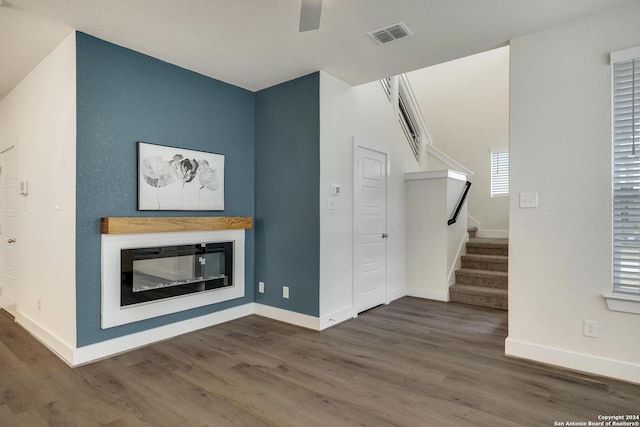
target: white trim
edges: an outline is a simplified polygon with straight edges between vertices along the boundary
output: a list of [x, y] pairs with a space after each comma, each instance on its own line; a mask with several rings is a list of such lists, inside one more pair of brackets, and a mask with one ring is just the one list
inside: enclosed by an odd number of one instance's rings
[[[34, 337], [70, 366], [74, 367], [96, 361], [201, 329], [213, 326], [254, 314], [301, 327], [319, 331], [321, 322], [319, 318], [257, 303], [249, 303], [201, 316], [173, 323], [155, 328], [76, 348], [53, 334], [44, 327], [21, 313], [17, 313], [16, 322]], [[351, 308], [331, 315], [331, 319], [340, 319], [339, 322], [331, 322], [325, 328], [358, 315]]]
[[[359, 257], [361, 250], [360, 240], [358, 237], [358, 216], [361, 208], [359, 204], [361, 196], [357, 188], [356, 183], [361, 183], [361, 179], [358, 175], [358, 165], [359, 159], [357, 150], [361, 149], [380, 154], [384, 156], [386, 165], [385, 175], [384, 179], [385, 183], [385, 225], [385, 233], [388, 229], [388, 208], [389, 180], [391, 164], [390, 156], [387, 152], [371, 148], [365, 145], [359, 144], [353, 136], [353, 176], [353, 216], [352, 221], [353, 227], [352, 242], [352, 257], [353, 261], [352, 268], [352, 301], [356, 314], [365, 310], [360, 310], [358, 303], [361, 302], [356, 293], [361, 289], [359, 285], [360, 277], [359, 273], [360, 269], [359, 261]], [[385, 242], [385, 277], [383, 302], [388, 301], [388, 244]]]
[[[10, 295], [6, 293], [5, 286], [1, 286], [0, 297], [0, 309], [4, 309], [16, 318], [18, 314], [17, 307], [16, 295]], [[19, 138], [16, 136], [8, 139], [8, 141], [0, 145], [0, 155], [12, 149], [15, 149], [16, 179], [17, 181], [18, 171], [17, 167], [18, 161], [18, 146]], [[15, 254], [15, 260], [20, 258], [19, 252], [20, 246], [16, 245], [14, 248]], [[4, 262], [3, 256], [5, 256], [4, 251], [0, 255], [0, 263]], [[17, 284], [17, 277], [13, 279]], [[17, 291], [17, 289], [12, 289], [13, 293]], [[19, 215], [21, 210], [16, 210]], [[19, 218], [16, 215], [16, 222]], [[16, 270], [18, 274], [20, 272]]]
[[351, 306], [328, 315], [320, 317], [319, 330], [323, 330], [336, 325], [352, 318], [357, 317], [357, 313], [355, 307]]
[[468, 218], [468, 227], [475, 227], [478, 229], [480, 229], [480, 223], [477, 219], [472, 216], [468, 214], [467, 216]]
[[15, 317], [16, 313], [16, 303], [15, 298], [9, 295], [3, 293], [1, 294], [0, 295], [0, 309], [4, 309]]
[[66, 342], [54, 334], [34, 320], [28, 317], [18, 310], [15, 314], [15, 321], [35, 338], [69, 365], [73, 366], [72, 363], [74, 356], [74, 346]]
[[[245, 229], [235, 229], [233, 230], [219, 230], [155, 233], [102, 235], [102, 306], [101, 327], [105, 329], [115, 326], [134, 322], [163, 315], [243, 297], [245, 293], [245, 280], [244, 276], [245, 264]], [[121, 291], [120, 284], [121, 249], [141, 248], [161, 245], [182, 244], [194, 244], [202, 242], [224, 242], [229, 241], [234, 242], [234, 257], [233, 286], [176, 297], [148, 303], [124, 307], [120, 306]]]
[[602, 296], [606, 299], [609, 310], [630, 313], [636, 314], [640, 314], [640, 295], [636, 295], [619, 293], [606, 293]]
[[617, 360], [594, 356], [588, 354], [575, 352], [514, 340], [508, 337], [505, 341], [505, 355], [526, 359], [582, 372], [604, 376], [638, 384], [640, 384], [640, 364], [636, 364]]
[[279, 321], [318, 331], [320, 330], [320, 318], [295, 312], [279, 308], [257, 303], [254, 303], [254, 307], [253, 314]]
[[509, 238], [509, 230], [501, 230], [481, 229], [479, 228], [476, 232], [476, 237], [481, 238], [498, 238], [505, 239]]
[[120, 337], [81, 347], [76, 349], [72, 361], [66, 361], [74, 366], [88, 363], [164, 340], [198, 330], [247, 316], [253, 313], [253, 302], [201, 316]]
[[439, 291], [419, 289], [407, 288], [407, 296], [416, 297], [426, 299], [434, 300], [438, 301], [449, 302], [449, 292], [447, 287], [447, 291]]
[[406, 287], [402, 287], [400, 288], [388, 290], [386, 304], [388, 304], [394, 301], [407, 295], [407, 289]]
[[616, 63], [638, 58], [640, 58], [640, 46], [635, 47], [613, 52], [610, 53], [610, 64], [612, 65]]
[[475, 173], [469, 169], [446, 154], [434, 146], [432, 145], [425, 145], [425, 148], [428, 153], [444, 164], [453, 169], [461, 171], [467, 176], [470, 177]]
[[448, 178], [460, 181], [467, 182], [467, 176], [463, 173], [449, 169], [444, 170], [432, 171], [415, 172], [411, 172], [405, 173], [405, 181], [414, 180], [431, 179], [435, 179]]
[[468, 232], [465, 232], [458, 248], [455, 258], [455, 262], [451, 266], [448, 275], [448, 280], [447, 280], [449, 287], [455, 283], [455, 271], [461, 267], [461, 256], [466, 254], [466, 244], [469, 240], [469, 236]]
[[417, 100], [411, 84], [405, 73], [398, 76], [398, 79], [404, 87], [405, 94], [409, 99], [412, 108], [416, 114], [417, 117], [415, 118], [418, 122], [422, 132], [426, 138], [425, 145], [432, 146], [433, 142], [433, 139], [419, 105], [420, 105]]

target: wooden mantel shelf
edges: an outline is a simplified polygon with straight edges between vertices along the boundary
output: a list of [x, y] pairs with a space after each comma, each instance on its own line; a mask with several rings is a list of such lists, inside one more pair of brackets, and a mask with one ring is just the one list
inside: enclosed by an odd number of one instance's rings
[[235, 229], [247, 229], [252, 227], [252, 217], [224, 216], [212, 216], [208, 217], [105, 217], [101, 218], [101, 234], [122, 234], [145, 233], [192, 231], [214, 230]]

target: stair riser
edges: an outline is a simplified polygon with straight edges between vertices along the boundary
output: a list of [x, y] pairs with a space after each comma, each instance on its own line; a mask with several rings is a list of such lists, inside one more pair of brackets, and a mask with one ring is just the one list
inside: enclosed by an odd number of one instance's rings
[[489, 255], [493, 255], [508, 256], [508, 247], [482, 247], [467, 245], [467, 254]]
[[461, 268], [455, 272], [456, 283], [449, 288], [450, 300], [452, 302], [504, 310], [508, 310], [508, 239], [472, 239], [466, 243], [466, 254], [461, 257]]
[[508, 297], [491, 296], [473, 295], [460, 293], [450, 292], [450, 302], [460, 303], [493, 308], [504, 310], [508, 309]]
[[456, 283], [459, 284], [476, 286], [494, 288], [504, 289], [508, 289], [508, 277], [482, 277], [466, 275], [461, 275], [456, 272]]
[[462, 259], [462, 268], [481, 270], [493, 271], [506, 272], [508, 271], [508, 264], [506, 263], [472, 260], [463, 258]]

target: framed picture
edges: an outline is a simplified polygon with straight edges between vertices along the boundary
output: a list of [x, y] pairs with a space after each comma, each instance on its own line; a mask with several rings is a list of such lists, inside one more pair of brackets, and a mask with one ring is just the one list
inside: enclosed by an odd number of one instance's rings
[[188, 210], [192, 211], [209, 210], [224, 211], [224, 155], [160, 145], [143, 142], [138, 142], [138, 210]]

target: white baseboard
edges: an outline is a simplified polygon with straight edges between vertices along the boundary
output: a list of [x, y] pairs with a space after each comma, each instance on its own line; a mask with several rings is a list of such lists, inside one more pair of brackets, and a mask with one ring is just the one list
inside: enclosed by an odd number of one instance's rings
[[70, 359], [62, 358], [73, 367], [84, 364], [147, 345], [200, 329], [212, 326], [232, 320], [247, 316], [253, 313], [253, 303], [246, 304], [198, 317], [166, 325], [152, 329], [104, 341], [75, 349]]
[[427, 290], [421, 289], [407, 288], [407, 296], [409, 296], [440, 301], [449, 302], [449, 293], [447, 287], [447, 291], [443, 291]]
[[387, 304], [393, 301], [403, 297], [407, 295], [407, 289], [406, 287], [402, 287], [400, 288], [392, 289], [388, 290], [387, 295]]
[[[291, 324], [315, 330], [320, 330], [320, 319], [315, 317], [255, 303], [249, 303], [243, 305], [147, 330], [85, 346], [77, 348], [61, 339], [36, 322], [20, 313], [16, 313], [16, 322], [20, 325], [39, 341], [69, 365], [73, 367], [89, 363], [187, 333], [254, 314]], [[333, 314], [330, 319], [339, 319], [340, 322], [355, 315], [350, 312], [340, 313]], [[336, 322], [331, 321], [327, 318], [328, 326]]]
[[456, 279], [455, 275], [455, 271], [461, 267], [461, 256], [466, 254], [466, 244], [469, 240], [469, 233], [465, 232], [457, 250], [455, 258], [455, 262], [452, 264], [448, 273], [448, 284], [449, 286], [454, 284]]
[[10, 296], [5, 293], [0, 293], [0, 308], [2, 308], [15, 317], [16, 315], [16, 303], [14, 298]]
[[317, 317], [307, 315], [278, 308], [257, 303], [254, 303], [254, 314], [287, 323], [314, 330], [320, 330], [320, 319]]
[[476, 237], [481, 238], [505, 238], [503, 239], [509, 238], [509, 230], [500, 230], [482, 229], [478, 229], [476, 233]]
[[15, 314], [15, 321], [46, 347], [71, 366], [73, 366], [74, 350], [74, 346], [66, 342], [32, 319], [17, 311]]
[[480, 222], [475, 218], [472, 216], [468, 214], [467, 217], [467, 221], [468, 227], [475, 227], [479, 229], [481, 226]]
[[320, 322], [319, 329], [322, 330], [336, 325], [347, 320], [357, 317], [356, 309], [352, 306], [346, 308], [322, 317], [320, 318]]
[[15, 320], [40, 342], [53, 352], [70, 366], [78, 366], [120, 353], [190, 332], [253, 314], [253, 303], [250, 303], [198, 317], [193, 318], [124, 336], [77, 348], [71, 345], [50, 332], [38, 323], [18, 312]]
[[511, 356], [530, 360], [582, 372], [599, 375], [634, 383], [640, 384], [640, 364], [637, 364], [599, 357], [582, 353], [573, 352], [564, 350], [515, 340], [508, 337], [505, 341], [505, 355]]

